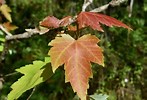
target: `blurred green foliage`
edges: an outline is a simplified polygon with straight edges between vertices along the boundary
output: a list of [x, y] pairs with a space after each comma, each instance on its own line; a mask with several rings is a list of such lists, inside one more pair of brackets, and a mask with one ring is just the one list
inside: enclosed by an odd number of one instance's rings
[[[128, 17], [129, 13], [128, 9], [129, 7], [130, 0], [127, 1], [127, 2], [117, 7], [109, 7], [104, 13], [111, 16], [116, 18], [122, 21], [131, 27], [134, 31], [129, 31], [125, 29], [121, 28], [114, 28], [116, 27], [109, 28], [104, 26], [105, 32], [103, 33], [91, 30], [91, 29], [84, 30], [83, 32], [89, 32], [97, 36], [102, 40], [99, 44], [104, 50], [105, 63], [105, 67], [100, 66], [92, 63], [93, 75], [93, 79], [90, 79], [90, 87], [87, 94], [91, 95], [95, 93], [101, 94], [105, 94], [109, 95], [108, 100], [147, 100], [147, 73], [146, 75], [147, 67], [147, 22], [146, 18], [147, 14], [147, 0], [134, 0], [132, 15], [131, 17]], [[12, 11], [11, 15], [12, 15], [13, 24], [19, 27], [13, 34], [19, 34], [24, 32], [26, 28], [32, 28], [38, 26], [39, 22], [44, 18], [49, 15], [53, 15], [59, 18], [69, 15], [74, 15], [80, 12], [83, 4], [83, 0], [6, 0]], [[29, 39], [20, 40], [16, 40], [9, 42], [8, 52], [4, 60], [1, 65], [4, 69], [0, 69], [3, 75], [5, 80], [3, 89], [0, 92], [0, 100], [5, 100], [6, 96], [10, 91], [10, 85], [16, 81], [20, 78], [20, 74], [16, 74], [8, 75], [14, 72], [15, 69], [30, 63], [34, 60], [43, 60], [47, 54], [49, 49], [48, 44], [55, 36], [55, 32], [49, 32], [49, 34], [41, 36], [37, 35]], [[32, 96], [30, 100], [71, 100], [75, 98], [75, 94], [71, 88], [70, 83], [65, 83], [64, 76], [64, 70], [61, 66], [56, 72], [50, 79], [41, 85], [37, 86], [36, 90]], [[104, 4], [108, 3], [111, 0], [94, 0], [92, 4], [86, 10], [91, 10]], [[25, 100], [30, 95], [32, 90], [30, 90], [23, 94], [19, 100]]]

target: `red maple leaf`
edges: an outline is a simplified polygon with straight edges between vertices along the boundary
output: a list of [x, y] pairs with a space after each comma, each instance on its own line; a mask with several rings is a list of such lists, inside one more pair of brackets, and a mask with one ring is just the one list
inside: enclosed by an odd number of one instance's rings
[[132, 29], [130, 27], [118, 20], [112, 17], [102, 14], [91, 12], [82, 12], [78, 15], [77, 20], [79, 25], [79, 29], [89, 26], [93, 29], [96, 30], [103, 31], [103, 29], [101, 27], [100, 23], [103, 24], [104, 24], [111, 27], [113, 26], [122, 27], [129, 29]]
[[50, 46], [54, 46], [50, 49], [49, 54], [51, 58], [51, 62], [53, 71], [54, 71], [60, 66], [64, 64], [65, 74], [66, 82], [70, 82], [75, 93], [76, 91], [78, 95], [82, 100], [86, 100], [86, 96], [88, 87], [88, 80], [91, 75], [92, 77], [91, 65], [90, 67], [90, 62], [94, 62], [98, 64], [103, 65], [103, 58], [102, 49], [96, 44], [100, 41], [99, 40], [96, 36], [90, 35], [85, 35], [76, 40], [69, 35], [63, 34], [61, 34], [61, 37], [57, 37], [49, 43]]
[[48, 28], [58, 28], [59, 26], [60, 20], [53, 16], [49, 16], [47, 17], [44, 19], [42, 19], [44, 20], [40, 22], [40, 25]]
[[72, 23], [71, 22], [72, 17], [70, 16], [69, 16], [62, 18], [60, 21], [60, 26], [66, 26]]
[[48, 28], [57, 28], [69, 25], [70, 23], [71, 16], [68, 16], [60, 20], [53, 16], [49, 16], [47, 17], [44, 19], [42, 19], [44, 20], [40, 22], [40, 25]]

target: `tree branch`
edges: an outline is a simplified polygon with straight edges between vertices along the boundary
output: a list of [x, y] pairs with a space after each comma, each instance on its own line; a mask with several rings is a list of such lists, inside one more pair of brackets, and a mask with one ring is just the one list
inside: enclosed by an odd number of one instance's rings
[[128, 0], [113, 0], [109, 2], [109, 3], [102, 6], [94, 9], [89, 12], [101, 12], [107, 9], [108, 9], [109, 6], [116, 7], [114, 6], [119, 6], [120, 4], [125, 2], [126, 1]]
[[91, 12], [101, 12], [107, 9], [108, 8], [110, 4], [106, 4], [98, 8], [96, 8], [90, 11]]
[[6, 34], [10, 36], [12, 36], [12, 34], [5, 29], [1, 23], [0, 25], [0, 29]]
[[35, 32], [24, 32], [24, 33], [10, 36], [8, 34], [5, 38], [7, 42], [8, 41], [18, 39], [30, 38], [33, 34], [34, 35], [39, 34]]
[[[7, 40], [5, 41], [8, 41], [18, 39], [30, 38], [31, 37], [34, 35], [39, 34], [41, 35], [44, 34], [44, 33], [49, 31], [50, 30], [44, 31], [43, 32], [35, 28], [36, 29], [26, 29], [26, 32], [22, 33], [23, 34], [13, 35], [7, 35], [5, 39]], [[112, 7], [117, 6], [121, 5], [120, 4], [125, 2], [126, 1], [128, 0], [113, 0], [107, 4], [104, 5], [100, 7], [94, 9], [89, 12], [101, 12], [107, 9], [108, 9], [109, 6], [114, 6]], [[90, 5], [93, 1], [94, 0], [84, 0], [84, 5], [83, 3], [82, 11], [86, 11], [85, 10], [89, 4]], [[78, 16], [74, 16], [70, 23], [72, 23], [76, 21], [76, 17]], [[5, 33], [7, 33], [6, 31]]]
[[84, 0], [83, 6], [82, 7], [82, 11], [85, 11], [88, 6], [94, 1], [92, 0]]
[[130, 1], [129, 12], [129, 17], [133, 16], [132, 15], [133, 6], [134, 0], [132, 0]]

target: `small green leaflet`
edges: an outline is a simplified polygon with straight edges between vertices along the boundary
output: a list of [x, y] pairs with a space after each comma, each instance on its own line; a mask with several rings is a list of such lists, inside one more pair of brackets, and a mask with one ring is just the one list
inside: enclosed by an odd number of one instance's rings
[[5, 38], [1, 37], [0, 38], [0, 42], [5, 42]]
[[92, 95], [90, 95], [91, 99], [89, 100], [107, 100], [108, 96], [108, 95], [96, 94]]
[[[8, 100], [11, 100], [18, 99], [23, 93], [39, 84], [45, 81], [52, 76], [53, 73], [50, 65], [49, 67], [47, 64], [50, 63], [50, 57], [45, 57], [45, 61], [44, 62], [42, 61], [33, 61], [33, 64], [26, 65], [20, 68], [21, 69], [16, 69], [16, 71], [21, 73], [25, 75], [23, 76], [19, 79], [18, 80], [17, 82], [13, 83], [11, 87], [12, 89], [12, 90], [8, 95]], [[48, 66], [45, 66], [46, 65]]]
[[0, 29], [0, 52], [2, 52], [4, 48], [4, 45], [3, 45], [5, 41], [5, 38], [3, 37], [3, 33]]
[[0, 52], [4, 51], [3, 50], [3, 45], [0, 45]]

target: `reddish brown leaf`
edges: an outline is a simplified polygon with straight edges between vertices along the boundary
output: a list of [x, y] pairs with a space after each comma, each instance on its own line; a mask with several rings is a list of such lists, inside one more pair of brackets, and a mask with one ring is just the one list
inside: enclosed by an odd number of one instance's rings
[[104, 24], [111, 27], [113, 26], [122, 27], [126, 28], [130, 30], [131, 28], [125, 24], [118, 20], [109, 16], [102, 14], [100, 14], [92, 12], [82, 12], [78, 15], [77, 20], [79, 25], [79, 29], [89, 26], [94, 29], [96, 30], [103, 31], [103, 29], [101, 27], [100, 23], [103, 24]]
[[11, 32], [9, 31], [13, 31], [17, 29], [18, 27], [14, 25], [13, 26], [10, 22], [6, 22], [4, 24], [3, 22], [3, 26], [7, 29], [7, 31]]
[[59, 28], [60, 27], [69, 25], [70, 23], [71, 16], [68, 16], [60, 20], [53, 16], [50, 16], [46, 17], [42, 22], [41, 20], [40, 25], [48, 28]]
[[59, 26], [60, 20], [53, 16], [50, 16], [46, 17], [42, 22], [41, 20], [40, 25], [48, 28], [58, 28]]
[[64, 18], [60, 20], [60, 26], [65, 26], [69, 25], [71, 21], [70, 21], [72, 17], [70, 16], [66, 16], [68, 17], [64, 17]]
[[65, 74], [66, 82], [70, 82], [75, 93], [76, 91], [78, 95], [81, 99], [82, 100], [86, 100], [86, 96], [88, 87], [88, 80], [91, 75], [92, 77], [92, 70], [91, 72], [90, 62], [94, 62], [98, 64], [103, 65], [103, 57], [102, 50], [97, 44], [99, 41], [100, 40], [96, 37], [92, 35], [85, 35], [76, 40], [69, 35], [63, 34], [61, 34], [61, 37], [57, 37], [49, 43], [50, 46], [54, 46], [50, 49], [49, 54], [51, 58], [51, 62], [53, 71], [55, 72], [56, 69], [60, 66], [64, 64]]

